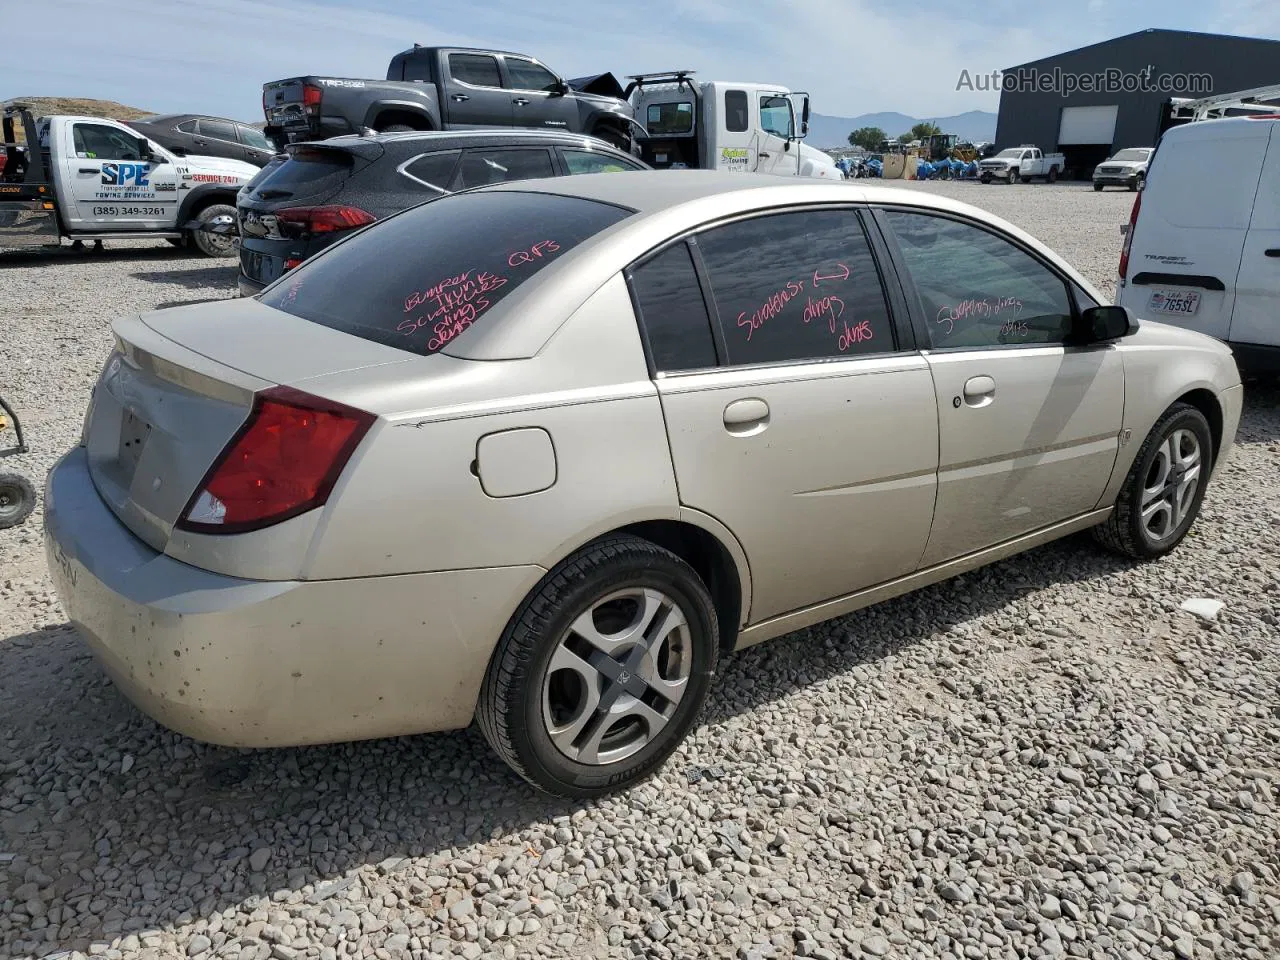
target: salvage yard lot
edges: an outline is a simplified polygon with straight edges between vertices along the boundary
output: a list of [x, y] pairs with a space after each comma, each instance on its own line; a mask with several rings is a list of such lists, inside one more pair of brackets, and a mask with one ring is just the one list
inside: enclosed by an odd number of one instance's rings
[[[702, 722], [657, 778], [626, 795], [583, 805], [543, 799], [504, 768], [475, 732], [263, 753], [210, 748], [161, 730], [122, 700], [64, 622], [45, 571], [38, 518], [0, 535], [0, 957], [41, 957], [59, 950], [242, 958], [423, 955], [737, 957], [1273, 957], [1280, 953], [1280, 443], [1280, 390], [1250, 384], [1238, 444], [1185, 545], [1157, 565], [1130, 566], [1077, 537], [727, 659]], [[25, 418], [33, 454], [0, 461], [38, 478], [76, 440], [89, 390], [110, 347], [109, 319], [126, 312], [234, 295], [234, 262], [191, 258], [165, 244], [111, 244], [106, 254], [0, 254], [0, 390]], [[1131, 194], [1079, 185], [900, 184], [985, 205], [1054, 247], [1110, 295]], [[1177, 608], [1191, 596], [1224, 601], [1218, 621], [1205, 624]]]

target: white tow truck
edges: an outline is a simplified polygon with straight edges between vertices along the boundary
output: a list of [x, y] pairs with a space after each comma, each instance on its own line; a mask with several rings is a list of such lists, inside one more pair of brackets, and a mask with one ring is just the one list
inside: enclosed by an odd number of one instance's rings
[[982, 183], [989, 184], [994, 179], [1003, 179], [1012, 184], [1039, 177], [1050, 183], [1055, 182], [1062, 173], [1065, 165], [1064, 155], [1060, 153], [1043, 153], [1040, 148], [1030, 145], [1003, 149], [993, 157], [979, 162], [979, 177]]
[[633, 105], [637, 122], [646, 130], [647, 138], [640, 141], [641, 158], [657, 169], [709, 169], [843, 180], [832, 156], [802, 143], [808, 131], [809, 99], [806, 93], [796, 93], [776, 84], [693, 80], [691, 70], [629, 76], [624, 98]]
[[[5, 164], [0, 172], [0, 247], [59, 246], [64, 237], [76, 242], [122, 239], [163, 238], [178, 246], [190, 242], [206, 256], [234, 256], [237, 190], [260, 172], [258, 168], [246, 162], [217, 157], [176, 155], [123, 124], [109, 119], [75, 116], [34, 117], [28, 108], [16, 103], [5, 108], [2, 123]], [[25, 145], [16, 137], [20, 123]]]

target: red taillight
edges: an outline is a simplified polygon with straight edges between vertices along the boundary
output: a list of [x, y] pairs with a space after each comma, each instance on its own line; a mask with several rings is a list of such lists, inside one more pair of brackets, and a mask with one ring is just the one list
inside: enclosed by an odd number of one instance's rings
[[282, 235], [290, 237], [352, 229], [373, 223], [376, 218], [371, 214], [359, 208], [347, 205], [328, 205], [324, 206], [283, 208], [275, 213], [277, 226]]
[[284, 268], [286, 271], [291, 270], [297, 267], [303, 262], [301, 259], [293, 258], [285, 259]]
[[1121, 254], [1118, 273], [1121, 280], [1126, 279], [1130, 253], [1134, 232], [1140, 209], [1143, 191], [1139, 190], [1135, 197], [1127, 230], [1125, 236]]
[[372, 414], [286, 387], [276, 387], [259, 394], [249, 417], [212, 466], [181, 516], [177, 527], [194, 532], [228, 534], [259, 529], [290, 518], [324, 504], [347, 461], [376, 418]]
[[303, 86], [303, 103], [304, 107], [319, 107], [322, 97], [322, 91], [320, 87], [308, 84]]

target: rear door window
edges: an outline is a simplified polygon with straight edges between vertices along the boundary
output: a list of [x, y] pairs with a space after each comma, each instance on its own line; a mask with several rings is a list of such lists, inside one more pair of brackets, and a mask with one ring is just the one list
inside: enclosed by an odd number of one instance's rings
[[556, 176], [550, 152], [544, 149], [475, 148], [464, 152], [462, 161], [453, 189], [458, 190], [503, 182]]
[[727, 361], [732, 365], [852, 358], [895, 350], [895, 339], [886, 297], [873, 254], [857, 213], [851, 209], [774, 213], [710, 229], [698, 236], [698, 247], [705, 263], [727, 346]]
[[237, 138], [233, 124], [227, 121], [206, 119], [201, 119], [198, 123], [198, 131], [201, 136], [233, 143], [237, 142]]
[[[412, 208], [358, 233], [297, 268], [259, 295], [261, 303], [345, 333], [421, 355], [435, 354], [486, 319], [500, 302], [549, 264], [593, 236], [623, 220], [631, 212], [623, 208], [584, 199], [536, 193], [489, 192], [446, 197]], [[423, 243], [423, 237], [447, 238], [447, 242]]]
[[493, 87], [502, 87], [497, 59], [491, 56], [468, 54], [449, 54], [449, 70], [454, 79], [474, 86]]

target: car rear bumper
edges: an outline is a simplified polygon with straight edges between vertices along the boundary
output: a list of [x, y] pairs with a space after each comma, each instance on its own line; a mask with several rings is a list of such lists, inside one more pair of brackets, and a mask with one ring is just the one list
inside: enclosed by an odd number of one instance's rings
[[45, 496], [45, 539], [49, 566], [65, 611], [118, 688], [140, 709], [165, 726], [199, 740], [232, 746], [264, 747], [345, 741], [458, 728], [469, 725], [488, 660], [511, 612], [545, 572], [535, 565], [328, 581], [251, 581], [211, 573], [153, 551], [119, 522], [92, 485], [83, 448], [64, 457], [49, 474]]
[[251, 297], [255, 296], [265, 288], [266, 284], [261, 283], [246, 276], [243, 272], [238, 274], [237, 283], [239, 295], [242, 297]]

